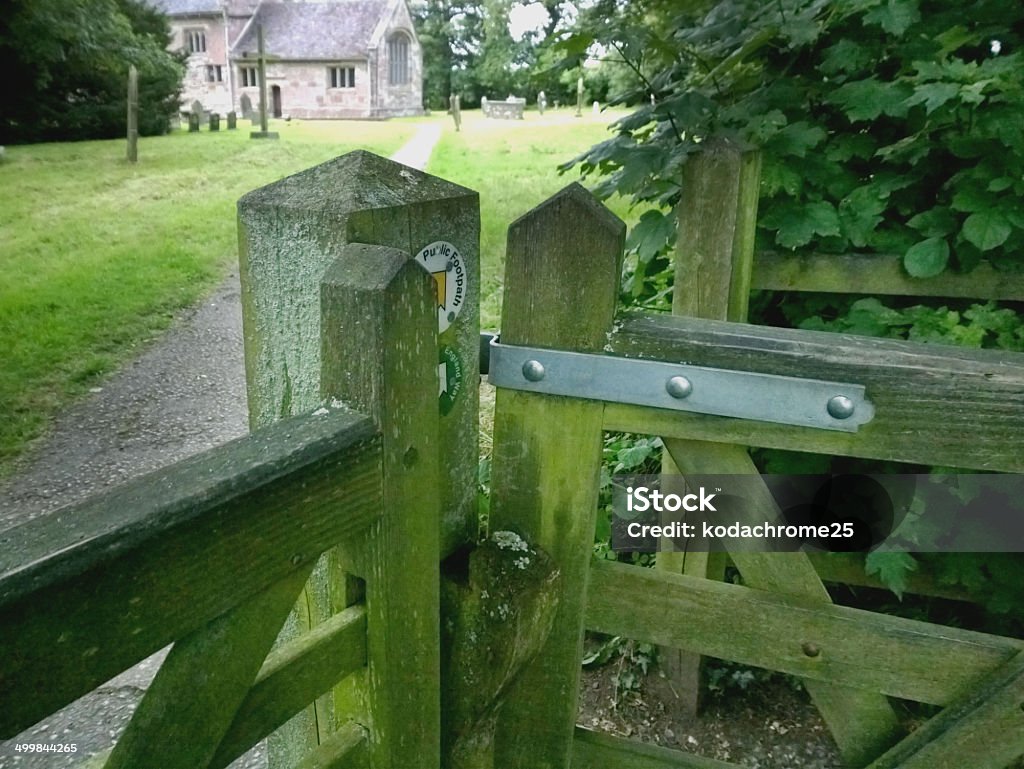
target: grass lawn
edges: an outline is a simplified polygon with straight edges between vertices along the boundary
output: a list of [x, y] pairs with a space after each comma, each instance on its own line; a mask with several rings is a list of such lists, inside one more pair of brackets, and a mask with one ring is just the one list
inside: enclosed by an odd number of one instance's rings
[[0, 384], [0, 476], [10, 469], [10, 461], [43, 431], [56, 410], [93, 385], [167, 325], [179, 309], [194, 303], [237, 263], [236, 200], [247, 191], [360, 146], [387, 156], [401, 146], [417, 127], [410, 121], [293, 123], [271, 126], [281, 133], [281, 141], [250, 141], [248, 120], [237, 131], [193, 134], [182, 132], [139, 140], [139, 163], [127, 164], [123, 140], [8, 147], [0, 172], [0, 347], [3, 351]]
[[[556, 166], [608, 136], [607, 125], [624, 112], [573, 118], [570, 108], [546, 113], [528, 112], [525, 121], [485, 120], [477, 110], [463, 113], [462, 132], [456, 133], [449, 115], [381, 122], [277, 122], [281, 141], [250, 141], [247, 120], [239, 131], [192, 134], [184, 132], [140, 140], [138, 165], [126, 163], [124, 140], [7, 147], [7, 160], [0, 165], [0, 350], [4, 351], [0, 383], [0, 477], [11, 470], [11, 461], [45, 430], [56, 411], [93, 386], [166, 328], [179, 310], [196, 302], [237, 263], [235, 203], [243, 193], [361, 146], [386, 156], [400, 147], [423, 121], [438, 121], [445, 129], [426, 170], [480, 192], [482, 211], [482, 322], [485, 329], [498, 327], [507, 224], [573, 180], [576, 174], [559, 175]], [[619, 202], [612, 206], [621, 217], [627, 208]]]
[[[455, 132], [450, 118], [427, 167], [428, 172], [478, 191], [481, 198], [481, 327], [495, 329], [499, 327], [507, 227], [513, 221], [565, 186], [579, 179], [577, 172], [558, 173], [558, 166], [593, 145], [611, 136], [607, 129], [610, 123], [628, 113], [624, 111], [606, 111], [596, 116], [587, 111], [582, 118], [573, 118], [574, 109], [548, 110], [543, 117], [529, 111], [523, 121], [488, 120], [478, 111], [464, 112], [461, 132]], [[609, 205], [615, 213], [631, 224], [625, 201], [613, 200]]]

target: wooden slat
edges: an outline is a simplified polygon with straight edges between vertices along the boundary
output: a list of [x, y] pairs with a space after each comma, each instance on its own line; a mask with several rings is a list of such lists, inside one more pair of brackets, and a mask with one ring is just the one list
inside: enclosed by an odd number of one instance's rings
[[287, 614], [314, 567], [311, 561], [300, 569], [256, 596], [175, 643], [143, 697], [124, 733], [118, 741], [105, 765], [105, 769], [132, 769], [152, 763], [156, 756], [162, 769], [204, 769], [208, 765], [231, 722], [234, 713], [248, 691]]
[[349, 723], [339, 728], [337, 732], [296, 764], [295, 769], [366, 769], [370, 766], [366, 732], [362, 727], [354, 723]]
[[664, 316], [643, 316], [628, 318], [610, 342], [618, 354], [722, 368], [863, 384], [875, 408], [875, 418], [854, 434], [611, 404], [605, 407], [605, 428], [677, 437], [937, 465], [1015, 472], [1024, 471], [1024, 355], [994, 350], [971, 350], [963, 348]]
[[684, 752], [621, 738], [583, 728], [577, 727], [574, 735], [572, 768], [577, 769], [653, 769], [742, 769], [738, 765], [710, 759]]
[[1024, 652], [1021, 652], [958, 701], [941, 712], [872, 764], [868, 769], [961, 769], [968, 766], [972, 769], [1002, 769], [1024, 754]]
[[276, 649], [268, 656], [247, 696], [238, 709], [210, 765], [214, 769], [227, 765], [346, 676], [362, 668], [366, 663], [366, 614], [364, 606], [352, 606], [303, 635]]
[[[866, 587], [889, 591], [889, 587], [877, 577], [866, 575], [864, 567], [864, 555], [856, 553], [808, 553], [809, 559], [823, 582], [853, 586]], [[907, 583], [903, 593], [970, 602], [974, 600], [967, 589], [957, 585], [947, 585], [940, 583], [933, 572], [928, 570], [925, 565], [919, 562], [918, 569], [907, 576]]]
[[[368, 686], [366, 690], [370, 760], [374, 766], [408, 769], [437, 769], [440, 763], [440, 510], [444, 483], [441, 476], [438, 399], [437, 302], [433, 278], [402, 251], [381, 246], [348, 244], [327, 271], [321, 284], [322, 376], [323, 396], [338, 397], [371, 414], [382, 436], [383, 518], [368, 530], [366, 540], [349, 549], [350, 570], [366, 580]], [[341, 583], [331, 586], [338, 595], [347, 592]]]
[[[0, 608], [0, 686], [5, 692], [5, 706], [0, 712], [0, 736], [9, 737], [297, 569], [331, 545], [359, 533], [380, 516], [380, 449], [369, 419], [340, 411], [319, 416], [301, 417], [148, 476], [79, 507], [62, 509], [2, 535], [4, 603]], [[52, 553], [45, 550], [47, 531]]]
[[[495, 412], [490, 531], [513, 530], [549, 554], [560, 572], [559, 603], [553, 629], [543, 649], [512, 687], [499, 719], [494, 762], [503, 769], [543, 769], [568, 767], [577, 704], [587, 571], [593, 542], [602, 439], [600, 404], [499, 389]], [[602, 348], [612, 321], [617, 295], [625, 226], [580, 186], [573, 183], [511, 225], [508, 236], [502, 334], [505, 342], [593, 352]]]
[[[976, 682], [1024, 649], [1024, 641], [957, 629], [750, 588], [597, 560], [591, 567], [591, 587], [587, 609], [587, 625], [591, 630], [694, 650], [707, 655], [796, 675], [806, 679], [831, 682], [911, 700], [946, 705], [973, 687]], [[818, 652], [815, 657], [807, 655], [804, 645]]]
[[[875, 692], [850, 688], [830, 682], [808, 681], [806, 687], [833, 735], [845, 761], [854, 765], [866, 762], [894, 743], [900, 731], [894, 712], [885, 698]], [[748, 511], [753, 523], [779, 520], [779, 509], [744, 447], [665, 438], [665, 447], [682, 473], [700, 476], [715, 473], [745, 475], [752, 479], [746, 492], [752, 496]], [[737, 549], [730, 552], [746, 583], [753, 587], [826, 603], [832, 600], [805, 553], [758, 553]]]
[[759, 252], [754, 259], [753, 288], [759, 289], [879, 295], [962, 298], [1024, 301], [1024, 274], [996, 270], [985, 260], [968, 274], [944, 273], [931, 278], [915, 278], [906, 273], [901, 256], [881, 254], [786, 254], [774, 252]]

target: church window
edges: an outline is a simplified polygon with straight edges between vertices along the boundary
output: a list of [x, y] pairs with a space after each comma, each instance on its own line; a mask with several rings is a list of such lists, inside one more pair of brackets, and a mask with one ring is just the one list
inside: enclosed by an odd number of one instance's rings
[[355, 88], [355, 67], [328, 67], [328, 75], [330, 88]]
[[201, 53], [207, 50], [206, 44], [205, 31], [200, 29], [185, 29], [185, 35], [186, 47], [189, 53]]
[[242, 66], [239, 68], [240, 78], [241, 87], [254, 87], [258, 85], [258, 69], [254, 66]]
[[223, 72], [222, 65], [206, 65], [206, 78], [207, 82], [223, 82]]
[[387, 47], [389, 77], [388, 81], [390, 85], [404, 85], [410, 83], [409, 39], [405, 34], [397, 33], [388, 40]]

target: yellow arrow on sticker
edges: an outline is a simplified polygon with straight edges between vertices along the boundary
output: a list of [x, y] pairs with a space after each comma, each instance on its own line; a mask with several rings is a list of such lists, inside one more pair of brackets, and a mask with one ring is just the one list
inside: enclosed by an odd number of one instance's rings
[[441, 271], [437, 272], [433, 272], [430, 274], [434, 277], [437, 288], [437, 295], [438, 305], [441, 309], [446, 307], [446, 271]]

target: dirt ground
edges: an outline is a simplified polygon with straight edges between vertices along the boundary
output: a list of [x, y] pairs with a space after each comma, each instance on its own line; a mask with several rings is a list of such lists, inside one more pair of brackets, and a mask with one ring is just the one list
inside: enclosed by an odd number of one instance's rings
[[[733, 667], [719, 668], [721, 689], [707, 695], [701, 714], [695, 719], [684, 714], [675, 688], [654, 662], [645, 676], [627, 656], [615, 655], [602, 665], [583, 669], [578, 724], [589, 728], [756, 769], [838, 769], [843, 765], [828, 730], [800, 684], [790, 677]], [[607, 639], [588, 637], [588, 649]]]

